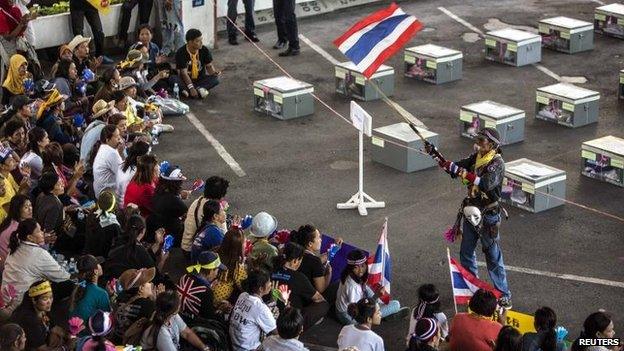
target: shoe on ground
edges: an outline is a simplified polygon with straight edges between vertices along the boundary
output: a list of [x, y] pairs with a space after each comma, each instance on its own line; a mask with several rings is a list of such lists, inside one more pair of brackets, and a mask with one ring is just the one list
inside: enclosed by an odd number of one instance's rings
[[159, 130], [159, 134], [162, 133], [170, 133], [174, 131], [174, 127], [172, 125], [166, 124], [158, 124], [153, 128], [158, 128]]
[[260, 41], [260, 40], [255, 33], [247, 33], [246, 31], [245, 35], [246, 35], [245, 39], [252, 42], [256, 43]]
[[279, 54], [280, 57], [295, 56], [299, 55], [300, 53], [300, 49], [296, 49], [288, 48], [287, 50], [280, 53]]
[[112, 59], [104, 55], [100, 56], [102, 57], [102, 63], [105, 64], [113, 64], [115, 61]]
[[399, 311], [384, 318], [385, 321], [391, 321], [402, 320], [406, 318], [410, 313], [410, 308], [408, 307], [401, 307]]
[[512, 303], [511, 299], [506, 297], [503, 297], [498, 300], [498, 305], [506, 309], [506, 310], [510, 310], [512, 307]]
[[198, 91], [199, 94], [202, 99], [209, 95], [209, 91], [207, 89], [203, 88], [199, 88]]
[[273, 47], [273, 49], [283, 49], [286, 45], [286, 41], [282, 41], [278, 40]]
[[229, 39], [228, 37], [228, 41], [230, 45], [237, 45], [239, 44], [236, 37], [230, 37]]
[[182, 90], [181, 95], [186, 98], [190, 97], [189, 96], [189, 92], [185, 90]]

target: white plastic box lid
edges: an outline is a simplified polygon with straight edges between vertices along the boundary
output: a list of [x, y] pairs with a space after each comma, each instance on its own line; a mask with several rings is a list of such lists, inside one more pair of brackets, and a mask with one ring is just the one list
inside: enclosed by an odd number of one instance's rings
[[289, 92], [302, 90], [306, 90], [306, 92], [313, 92], [313, 87], [311, 84], [304, 82], [285, 76], [280, 76], [278, 77], [261, 80], [254, 82], [254, 86], [258, 87], [261, 86], [265, 87], [281, 92]]
[[558, 83], [549, 86], [543, 87], [538, 88], [537, 91], [546, 93], [570, 99], [571, 100], [578, 100], [593, 97], [599, 97], [599, 92], [575, 86], [571, 84], [565, 83]]
[[623, 4], [615, 3], [614, 3], [602, 6], [596, 8], [597, 11], [599, 11], [611, 13], [619, 15], [624, 15], [624, 6]]
[[436, 59], [441, 58], [447, 58], [451, 59], [462, 58], [463, 56], [462, 52], [452, 49], [447, 48], [432, 44], [423, 45], [407, 48], [406, 52], [412, 53], [425, 56], [431, 57]]
[[[394, 68], [386, 65], [381, 65], [378, 69], [371, 77], [372, 78], [394, 74]], [[341, 68], [351, 71], [362, 73], [362, 71], [357, 69], [356, 65], [353, 62], [349, 61], [348, 61], [336, 64], [336, 68], [340, 67]]]
[[563, 16], [549, 18], [540, 20], [539, 22], [558, 27], [569, 29], [579, 29], [585, 27], [589, 27], [586, 29], [593, 29], [593, 24], [591, 23]]
[[505, 175], [509, 177], [509, 175], [535, 183], [535, 188], [558, 181], [566, 179], [565, 171], [540, 163], [531, 160], [526, 158], [523, 158], [505, 163]]
[[541, 42], [541, 36], [533, 33], [519, 30], [511, 28], [506, 28], [504, 29], [487, 32], [486, 35], [504, 39], [515, 42], [520, 45], [521, 44], [526, 44], [534, 42]]
[[[420, 139], [407, 123], [403, 122], [394, 124], [381, 127], [373, 129], [375, 135], [387, 136], [392, 138], [403, 142], [408, 143], [416, 141]], [[439, 135], [426, 129], [417, 127], [417, 129], [425, 139]]]
[[493, 101], [487, 100], [463, 106], [460, 109], [474, 112], [480, 115], [490, 117], [497, 120], [521, 114], [524, 115], [524, 111], [516, 108], [495, 102]]
[[583, 146], [590, 146], [595, 148], [601, 150], [607, 151], [614, 154], [624, 156], [624, 139], [609, 135], [604, 137], [584, 142], [583, 141]]

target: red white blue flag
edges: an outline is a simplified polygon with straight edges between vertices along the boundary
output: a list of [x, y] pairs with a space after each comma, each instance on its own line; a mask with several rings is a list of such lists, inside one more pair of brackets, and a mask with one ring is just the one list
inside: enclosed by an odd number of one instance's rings
[[478, 289], [483, 289], [491, 292], [495, 295], [497, 299], [501, 297], [502, 293], [486, 282], [479, 279], [463, 267], [453, 258], [449, 257], [449, 264], [451, 273], [453, 293], [456, 304], [462, 305], [464, 304], [468, 304], [469, 300]]
[[378, 11], [358, 22], [345, 33], [333, 42], [338, 48], [343, 53], [355, 64], [357, 68], [366, 78], [370, 78], [384, 62], [404, 46], [423, 26], [415, 17], [407, 14], [393, 2], [388, 8]]
[[382, 228], [375, 255], [369, 258], [368, 274], [369, 274], [367, 283], [375, 292], [379, 287], [383, 287], [386, 293], [379, 297], [386, 305], [390, 300], [390, 286], [392, 269], [387, 238], [387, 218], [386, 218]]

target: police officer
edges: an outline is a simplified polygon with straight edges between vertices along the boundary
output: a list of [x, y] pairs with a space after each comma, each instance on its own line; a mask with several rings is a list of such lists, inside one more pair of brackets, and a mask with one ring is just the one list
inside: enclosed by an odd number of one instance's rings
[[482, 249], [486, 257], [488, 273], [496, 289], [502, 292], [503, 296], [499, 301], [499, 305], [506, 308], [511, 308], [511, 295], [508, 286], [499, 237], [499, 228], [501, 220], [501, 210], [500, 202], [505, 166], [500, 150], [500, 135], [494, 128], [485, 128], [476, 135], [475, 151], [466, 158], [454, 162], [445, 160], [432, 144], [425, 142], [425, 149], [452, 178], [460, 177], [463, 182], [467, 185], [468, 195], [464, 200], [462, 205], [465, 216], [463, 223], [462, 238], [460, 249], [460, 257], [462, 266], [477, 276], [478, 271], [475, 251], [478, 239], [481, 241]]

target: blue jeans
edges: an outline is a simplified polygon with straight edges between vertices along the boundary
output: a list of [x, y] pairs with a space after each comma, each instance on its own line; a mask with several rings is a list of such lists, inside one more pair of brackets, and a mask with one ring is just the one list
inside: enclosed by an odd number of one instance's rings
[[501, 222], [500, 214], [484, 214], [483, 217], [482, 227], [479, 234], [475, 229], [465, 218], [463, 224], [463, 232], [460, 250], [460, 260], [462, 266], [478, 277], [478, 273], [476, 251], [477, 241], [480, 239], [483, 251], [485, 255], [489, 276], [496, 289], [502, 292], [504, 297], [511, 298], [511, 294], [508, 287], [502, 252], [499, 243], [499, 234], [497, 225]]

